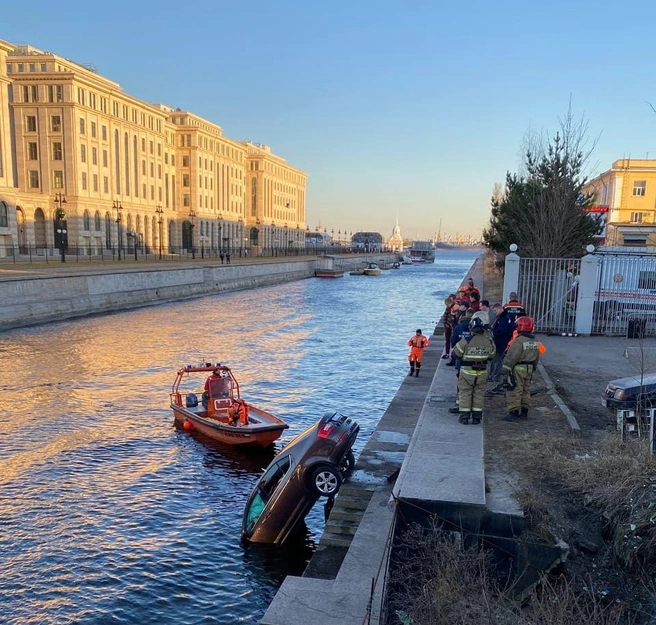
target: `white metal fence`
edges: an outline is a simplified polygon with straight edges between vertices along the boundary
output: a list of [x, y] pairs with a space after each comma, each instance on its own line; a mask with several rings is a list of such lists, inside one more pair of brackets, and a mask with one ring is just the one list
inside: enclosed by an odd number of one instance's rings
[[581, 259], [531, 258], [522, 258], [520, 262], [518, 288], [518, 296], [528, 314], [533, 317], [536, 331], [551, 333], [573, 333], [575, 329], [577, 296]]

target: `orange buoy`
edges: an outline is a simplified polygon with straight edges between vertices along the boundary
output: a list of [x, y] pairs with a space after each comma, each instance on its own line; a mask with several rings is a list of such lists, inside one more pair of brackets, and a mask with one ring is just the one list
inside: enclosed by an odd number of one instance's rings
[[193, 429], [193, 425], [191, 421], [187, 420], [185, 420], [183, 424], [183, 429], [186, 431], [190, 431]]

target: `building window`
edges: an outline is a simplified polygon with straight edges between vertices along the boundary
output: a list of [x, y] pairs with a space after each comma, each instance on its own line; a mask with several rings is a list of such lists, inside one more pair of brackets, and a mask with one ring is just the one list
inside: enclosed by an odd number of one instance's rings
[[154, 154], [154, 142], [151, 140], [149, 143], [150, 153], [151, 155]]
[[80, 134], [85, 134], [85, 122], [84, 118], [80, 118], [79, 123], [80, 121]]
[[97, 210], [94, 216], [94, 230], [99, 232], [101, 229], [101, 219], [100, 214]]
[[185, 207], [189, 207], [190, 205], [190, 195], [188, 194], [183, 194], [183, 206]]
[[29, 173], [29, 188], [39, 188], [39, 172], [34, 170], [30, 170]]
[[[93, 183], [93, 191], [96, 192], [98, 191], [98, 176], [97, 174], [93, 174], [93, 179], [92, 177]], [[100, 228], [95, 228], [98, 229]]]
[[29, 160], [33, 161], [38, 160], [38, 156], [37, 143], [35, 142], [28, 142], [27, 146], [28, 150], [27, 149], [28, 155], [28, 160]]
[[143, 183], [142, 186], [142, 195], [145, 199], [146, 197], [147, 191], [147, 187], [146, 183]]
[[645, 196], [646, 190], [646, 181], [641, 181], [636, 180], [633, 185], [633, 189], [632, 196]]
[[107, 139], [107, 127], [103, 125], [101, 131], [102, 129], [101, 135], [102, 133], [102, 140], [106, 141]]
[[161, 143], [158, 143], [157, 146], [157, 153], [158, 157], [161, 157]]
[[63, 171], [56, 170], [54, 171], [53, 172], [53, 184], [54, 188], [60, 189], [63, 188]]
[[80, 144], [80, 158], [82, 163], [86, 163], [86, 147], [83, 143], [81, 146]]
[[23, 63], [19, 63], [17, 64], [18, 72], [23, 72], [24, 70], [24, 65]]
[[146, 139], [142, 137], [141, 144], [142, 153], [146, 151]]
[[36, 132], [37, 128], [36, 121], [36, 116], [27, 116], [26, 119], [27, 132]]
[[182, 177], [182, 186], [185, 187], [189, 187], [190, 185], [190, 178], [189, 174], [183, 174]]
[[53, 142], [52, 145], [52, 159], [57, 161], [61, 161], [63, 156], [62, 149], [62, 143], [60, 142]]
[[54, 132], [61, 132], [61, 117], [58, 115], [54, 115], [52, 116], [51, 117], [51, 131]]
[[633, 223], [646, 223], [650, 222], [650, 213], [646, 212], [632, 212], [631, 214], [630, 221]]
[[175, 166], [175, 155], [172, 154], [171, 157], [171, 165], [174, 166]]
[[144, 160], [142, 160], [142, 175], [145, 176], [146, 176], [146, 161]]
[[162, 168], [161, 164], [158, 164], [158, 179], [160, 179], [161, 181], [162, 175]]
[[108, 167], [108, 153], [106, 149], [103, 149], [103, 153], [102, 163], [103, 167]]
[[8, 227], [8, 208], [6, 203], [0, 200], [0, 227]]
[[190, 158], [188, 155], [182, 157], [182, 167], [189, 167], [190, 165]]
[[155, 196], [154, 189], [155, 188], [154, 185], [151, 185], [151, 200], [154, 200]]
[[97, 149], [96, 147], [92, 147], [92, 163], [93, 165], [97, 165]]
[[164, 161], [165, 165], [168, 165], [168, 152], [165, 152], [164, 157]]
[[154, 163], [151, 162], [150, 165], [150, 177], [153, 178], [154, 178]]
[[88, 231], [90, 230], [90, 221], [89, 214], [87, 210], [85, 210], [83, 214], [83, 230]]
[[109, 186], [108, 177], [106, 176], [104, 176], [103, 181], [103, 185], [104, 193], [107, 194], [109, 193]]
[[92, 138], [96, 138], [96, 122], [93, 122], [93, 120], [90, 124], [91, 136]]
[[82, 172], [81, 175], [81, 182], [82, 190], [87, 190], [87, 174], [86, 172]]
[[13, 65], [12, 63], [8, 63], [7, 66], [7, 71], [8, 73], [12, 73], [13, 71]]

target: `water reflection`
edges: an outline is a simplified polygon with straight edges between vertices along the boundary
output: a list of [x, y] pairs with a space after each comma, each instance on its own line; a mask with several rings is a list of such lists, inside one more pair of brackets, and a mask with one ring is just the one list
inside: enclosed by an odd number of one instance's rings
[[[386, 272], [375, 278], [345, 276], [344, 280], [309, 280], [5, 333], [0, 336], [0, 387], [9, 409], [0, 413], [0, 579], [0, 623], [142, 623], [257, 622], [286, 573], [301, 574], [323, 528], [323, 507], [314, 506], [299, 541], [281, 550], [260, 547], [244, 549], [239, 539], [242, 508], [252, 486], [278, 449], [329, 410], [339, 410], [360, 422], [361, 430], [355, 450], [358, 454], [406, 374], [407, 339], [417, 327], [429, 328], [442, 312], [442, 299], [458, 285], [474, 256], [463, 254], [440, 255], [435, 265]], [[167, 400], [177, 370], [185, 364], [219, 360], [233, 368], [247, 400], [284, 418], [291, 425], [272, 449], [258, 452], [228, 449], [201, 436], [177, 430]]]

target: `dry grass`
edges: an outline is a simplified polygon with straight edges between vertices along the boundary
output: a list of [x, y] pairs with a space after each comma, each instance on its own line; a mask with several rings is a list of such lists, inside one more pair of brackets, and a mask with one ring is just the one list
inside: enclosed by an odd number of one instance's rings
[[576, 592], [574, 584], [561, 577], [555, 580], [543, 578], [540, 587], [523, 607], [510, 599], [512, 590], [495, 577], [490, 558], [479, 550], [462, 548], [459, 535], [444, 532], [434, 527], [426, 531], [414, 525], [403, 536], [395, 556], [395, 564], [392, 568], [391, 586], [403, 590], [390, 596], [389, 624], [418, 625], [468, 625], [475, 624], [516, 625], [617, 625], [630, 623], [630, 618], [621, 604], [606, 606], [589, 583], [585, 593]]

